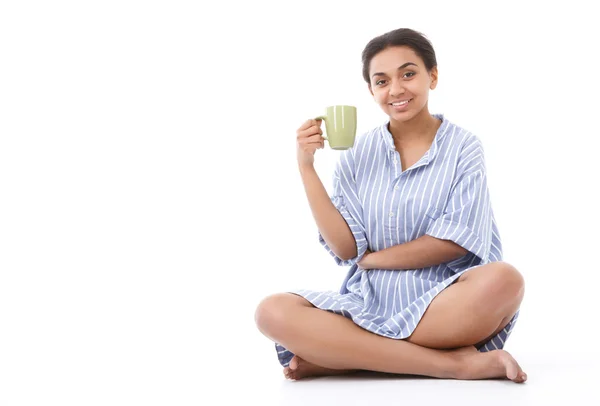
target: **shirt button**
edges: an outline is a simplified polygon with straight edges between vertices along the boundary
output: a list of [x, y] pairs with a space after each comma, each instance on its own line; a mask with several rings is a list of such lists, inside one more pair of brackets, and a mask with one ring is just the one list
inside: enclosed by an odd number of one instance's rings
[[399, 188], [400, 187], [396, 185], [394, 188], [394, 190], [398, 190]]
[[390, 212], [389, 215], [391, 217], [395, 216], [394, 215], [393, 212]]

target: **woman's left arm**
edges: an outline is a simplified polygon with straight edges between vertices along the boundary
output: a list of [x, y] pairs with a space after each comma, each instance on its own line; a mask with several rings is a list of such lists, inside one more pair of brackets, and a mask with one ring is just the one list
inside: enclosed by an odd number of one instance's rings
[[363, 258], [357, 263], [359, 267], [366, 270], [371, 269], [391, 269], [395, 270], [416, 269], [428, 267], [455, 260], [467, 254], [469, 252], [464, 248], [452, 241], [439, 239], [428, 235], [424, 235], [416, 239], [403, 244], [396, 245], [386, 249], [375, 252], [367, 251]]
[[368, 253], [357, 264], [364, 269], [416, 269], [433, 266], [443, 263], [450, 263], [470, 253], [479, 259], [479, 263], [485, 263], [490, 260], [492, 225], [493, 218], [490, 197], [488, 189], [483, 148], [478, 138], [472, 136], [462, 148], [456, 172], [456, 179], [453, 183], [448, 201], [442, 215], [429, 224], [424, 234], [419, 238], [373, 253]]

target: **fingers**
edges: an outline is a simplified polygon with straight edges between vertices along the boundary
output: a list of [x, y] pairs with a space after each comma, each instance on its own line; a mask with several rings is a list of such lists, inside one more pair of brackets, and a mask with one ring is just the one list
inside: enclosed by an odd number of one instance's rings
[[306, 129], [302, 130], [298, 129], [297, 134], [298, 138], [306, 138], [317, 135], [319, 136], [323, 134], [323, 130], [319, 127], [315, 125], [313, 125]]
[[312, 135], [318, 133], [322, 134], [321, 126], [322, 120], [309, 119], [300, 126], [296, 132], [299, 137], [303, 137]]
[[322, 133], [318, 133], [311, 136], [309, 136], [305, 138], [307, 142], [312, 143], [323, 143], [324, 139], [322, 136]]
[[307, 129], [313, 126], [315, 126], [319, 127], [322, 121], [320, 118], [319, 120], [313, 119], [308, 119], [299, 127], [298, 131], [302, 131]]
[[323, 131], [320, 127], [322, 120], [309, 119], [300, 126], [297, 131], [297, 139], [298, 145], [304, 149], [309, 150], [313, 152], [317, 149], [324, 149], [324, 144]]
[[325, 141], [321, 134], [318, 133], [313, 135], [301, 137], [300, 135], [298, 138], [298, 143], [304, 145], [316, 146], [320, 147], [324, 147], [324, 141]]

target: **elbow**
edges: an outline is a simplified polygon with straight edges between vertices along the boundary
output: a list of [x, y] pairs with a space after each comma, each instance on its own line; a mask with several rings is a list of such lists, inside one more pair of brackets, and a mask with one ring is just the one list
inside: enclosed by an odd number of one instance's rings
[[354, 258], [354, 256], [344, 255], [338, 255], [339, 258], [343, 261], [347, 261], [353, 258]]
[[353, 247], [345, 247], [337, 252], [336, 253], [337, 256], [344, 261], [347, 261], [357, 256], [357, 251], [356, 246], [351, 246]]
[[358, 248], [354, 237], [350, 232], [346, 235], [330, 235], [326, 239], [324, 235], [323, 238], [333, 253], [339, 258], [344, 261], [347, 261], [351, 259], [356, 257], [358, 253]]

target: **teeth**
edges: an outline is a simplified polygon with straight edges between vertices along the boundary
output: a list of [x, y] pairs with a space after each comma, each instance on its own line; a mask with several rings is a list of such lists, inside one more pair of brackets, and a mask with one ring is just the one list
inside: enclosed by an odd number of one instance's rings
[[407, 104], [410, 100], [406, 100], [406, 101], [396, 103], [392, 103], [393, 106], [399, 106]]

